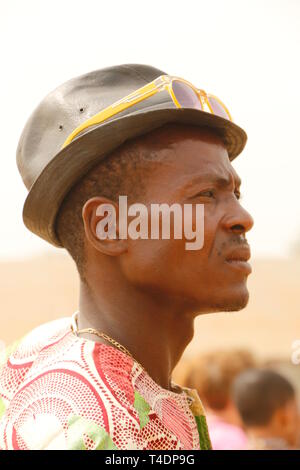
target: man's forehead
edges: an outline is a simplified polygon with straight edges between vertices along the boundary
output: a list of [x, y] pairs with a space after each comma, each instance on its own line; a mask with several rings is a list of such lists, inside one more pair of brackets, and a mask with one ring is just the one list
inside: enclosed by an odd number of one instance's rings
[[241, 184], [241, 179], [232, 167], [228, 170], [215, 168], [211, 167], [212, 171], [195, 173], [193, 174], [189, 173], [181, 176], [174, 185], [177, 189], [181, 191], [191, 190], [197, 188], [202, 185], [207, 184], [217, 186], [221, 188], [227, 188], [232, 187], [239, 188]]
[[212, 162], [207, 164], [204, 171], [200, 171], [198, 175], [192, 175], [204, 180], [233, 180], [237, 185], [241, 185], [241, 179], [229, 160], [228, 161]]
[[207, 158], [207, 164], [205, 165], [192, 155], [184, 155], [177, 158], [168, 159], [163, 159], [157, 167], [155, 173], [151, 172], [151, 177], [148, 181], [147, 188], [147, 192], [151, 198], [155, 192], [156, 196], [160, 195], [167, 195], [185, 194], [205, 185], [213, 185], [222, 188], [240, 188], [241, 180], [231, 163], [227, 154], [218, 160], [211, 161]]
[[198, 174], [190, 175], [186, 179], [190, 184], [194, 184], [208, 182], [216, 184], [223, 186], [229, 185], [233, 182], [235, 186], [241, 186], [241, 179], [235, 171], [229, 171], [223, 172], [213, 171], [211, 172], [207, 172]]
[[185, 147], [179, 147], [175, 153], [175, 158], [171, 160], [174, 166], [174, 171], [179, 179], [185, 180], [185, 181], [197, 179], [199, 182], [204, 181], [215, 181], [219, 180], [234, 181], [236, 185], [241, 185], [241, 180], [229, 159], [227, 151], [223, 146], [211, 146], [207, 145], [199, 147], [197, 145], [186, 147], [186, 153], [183, 151]]
[[[212, 182], [218, 180], [223, 180], [223, 185], [234, 183], [238, 187], [241, 181], [229, 159], [227, 150], [221, 138], [211, 130], [189, 126], [166, 126], [163, 130], [159, 129], [157, 132], [152, 134], [152, 139], [143, 140], [143, 144], [149, 145], [148, 149], [152, 149], [158, 158], [153, 162], [153, 170], [156, 176], [152, 180], [153, 185], [160, 184], [164, 185], [166, 190], [171, 186], [179, 188], [193, 182], [196, 178], [196, 183], [207, 180]], [[161, 141], [160, 137], [164, 137]]]

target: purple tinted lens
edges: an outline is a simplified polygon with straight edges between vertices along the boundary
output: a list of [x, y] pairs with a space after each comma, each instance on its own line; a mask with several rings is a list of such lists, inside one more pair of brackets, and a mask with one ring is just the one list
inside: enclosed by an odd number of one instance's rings
[[183, 82], [176, 80], [175, 79], [172, 83], [172, 88], [176, 98], [180, 105], [185, 108], [192, 108], [201, 110], [202, 106], [199, 98], [193, 89], [189, 86]]
[[210, 96], [208, 96], [208, 98], [209, 104], [210, 104], [214, 114], [226, 119], [229, 119], [229, 116], [221, 104], [214, 98]]

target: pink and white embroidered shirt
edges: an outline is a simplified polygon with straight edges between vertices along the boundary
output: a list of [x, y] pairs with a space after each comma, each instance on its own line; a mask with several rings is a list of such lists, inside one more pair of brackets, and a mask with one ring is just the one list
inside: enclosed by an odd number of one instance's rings
[[36, 328], [18, 342], [13, 345], [2, 360], [0, 371], [0, 449], [84, 449], [91, 450], [112, 449], [121, 450], [130, 449], [153, 450], [207, 449], [211, 448], [203, 407], [195, 390], [183, 389], [180, 394], [163, 389], [131, 358], [114, 347], [78, 337], [71, 330], [71, 316], [47, 323]]

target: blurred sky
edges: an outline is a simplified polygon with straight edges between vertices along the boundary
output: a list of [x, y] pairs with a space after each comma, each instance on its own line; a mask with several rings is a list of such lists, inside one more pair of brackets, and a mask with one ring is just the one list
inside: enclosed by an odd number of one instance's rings
[[285, 256], [296, 239], [300, 237], [299, 177], [300, 169], [299, 133], [300, 91], [300, 67], [299, 60], [300, 38], [300, 0], [294, 0], [159, 0], [146, 1], [54, 0], [0, 0], [1, 86], [0, 90], [1, 160], [1, 209], [0, 258], [22, 257], [45, 250], [57, 250], [32, 234], [22, 224], [22, 207], [27, 193], [16, 167], [15, 152], [20, 134], [29, 115], [46, 94], [66, 80], [92, 70], [122, 63], [142, 63], [154, 65], [170, 74], [184, 77], [198, 86], [219, 96], [228, 106], [236, 123], [245, 128], [249, 139], [246, 148], [233, 164], [242, 178], [242, 202], [255, 218], [255, 225], [248, 237], [254, 256], [267, 255]]

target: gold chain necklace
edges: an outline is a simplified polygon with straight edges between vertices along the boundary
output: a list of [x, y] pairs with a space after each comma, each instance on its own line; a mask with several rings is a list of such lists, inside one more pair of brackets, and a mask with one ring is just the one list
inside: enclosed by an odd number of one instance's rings
[[80, 333], [86, 333], [93, 334], [104, 339], [112, 344], [116, 347], [121, 351], [130, 357], [146, 372], [145, 368], [136, 360], [127, 348], [126, 348], [108, 335], [106, 333], [100, 332], [98, 330], [91, 328], [89, 328], [78, 330], [78, 323], [77, 319], [78, 311], [72, 315], [71, 329], [76, 336]]
[[[75, 311], [71, 318], [71, 330], [77, 337], [79, 333], [86, 333], [93, 334], [104, 339], [112, 344], [124, 353], [130, 357], [135, 362], [150, 376], [146, 370], [133, 356], [127, 348], [126, 348], [108, 335], [93, 328], [89, 328], [78, 330], [78, 325], [77, 316], [79, 312]], [[172, 381], [173, 389], [174, 387], [182, 393], [185, 389], [179, 386]], [[189, 403], [193, 399], [186, 394]], [[179, 393], [172, 390], [170, 391], [173, 393]]]

